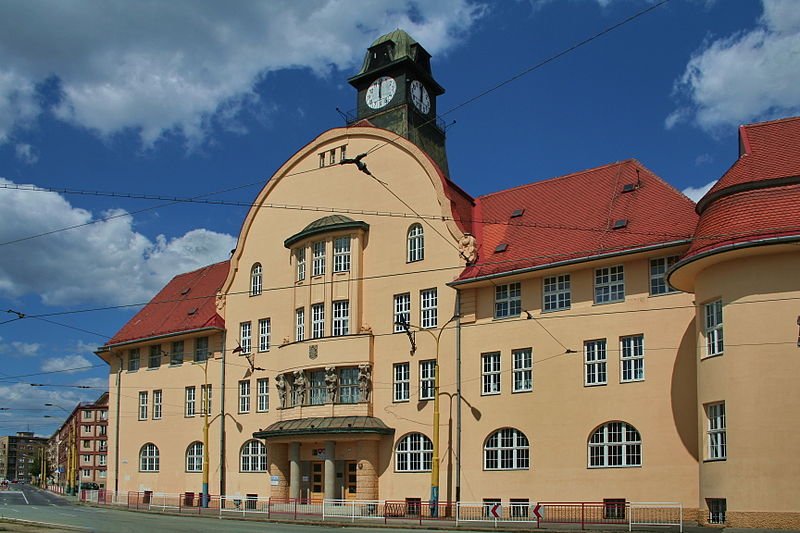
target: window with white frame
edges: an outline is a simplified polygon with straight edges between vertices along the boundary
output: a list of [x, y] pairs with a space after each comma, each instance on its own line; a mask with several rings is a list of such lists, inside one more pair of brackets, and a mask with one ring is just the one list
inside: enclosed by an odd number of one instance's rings
[[606, 339], [599, 339], [584, 342], [585, 362], [585, 385], [605, 385], [607, 382], [607, 360]]
[[324, 303], [320, 303], [311, 305], [312, 317], [312, 338], [320, 338], [324, 336], [325, 313]]
[[202, 362], [207, 360], [209, 355], [209, 341], [208, 337], [200, 337], [195, 340], [195, 347], [194, 362]]
[[203, 442], [195, 441], [189, 445], [186, 451], [186, 472], [202, 472], [203, 468]]
[[148, 391], [139, 391], [139, 405], [138, 420], [146, 420], [148, 417]]
[[521, 313], [521, 284], [518, 282], [502, 285], [495, 286], [495, 305], [494, 318], [505, 318], [517, 316]]
[[189, 417], [195, 415], [196, 411], [196, 389], [194, 386], [185, 387], [185, 416]]
[[594, 300], [595, 304], [607, 303], [624, 301], [625, 297], [624, 270], [624, 265], [619, 265], [615, 266], [595, 269]]
[[433, 443], [428, 437], [420, 433], [410, 433], [398, 441], [395, 453], [395, 470], [398, 472], [427, 472], [431, 470], [433, 454]]
[[556, 276], [543, 278], [543, 311], [554, 311], [570, 309], [571, 305], [571, 284], [570, 273]]
[[320, 241], [313, 243], [312, 270], [312, 276], [320, 276], [325, 274], [325, 249], [326, 245], [325, 241]]
[[258, 352], [264, 352], [270, 350], [271, 325], [271, 319], [269, 318], [259, 319], [259, 337]]
[[642, 466], [642, 441], [639, 432], [631, 425], [621, 421], [612, 421], [604, 424], [595, 430], [590, 437], [588, 446], [589, 466], [594, 468], [615, 467], [629, 467]]
[[424, 260], [424, 233], [422, 225], [418, 223], [410, 225], [407, 235], [407, 262], [414, 262]]
[[704, 305], [706, 346], [706, 355], [710, 356], [722, 354], [724, 346], [723, 339], [723, 329], [722, 300], [717, 300]]
[[513, 392], [525, 392], [533, 390], [532, 353], [532, 348], [524, 348], [512, 350], [513, 368]]
[[98, 465], [101, 466], [106, 466], [107, 464], [107, 456], [105, 455], [99, 455], [98, 458]]
[[89, 469], [82, 469], [82, 477], [85, 478], [90, 478], [91, 476], [91, 470]]
[[257, 381], [257, 412], [265, 412], [269, 411], [269, 378], [259, 378]]
[[339, 370], [339, 381], [338, 402], [344, 404], [357, 403], [362, 400], [366, 400], [366, 398], [361, 398], [358, 379], [359, 377], [359, 372], [358, 368], [354, 367], [352, 368], [343, 368]]
[[250, 380], [240, 380], [239, 383], [239, 413], [249, 413], [251, 400], [250, 395]]
[[213, 386], [210, 384], [206, 385], [201, 385], [201, 414], [208, 413], [210, 414], [212, 411], [212, 398]]
[[408, 362], [396, 363], [393, 367], [393, 389], [394, 393], [393, 398], [393, 402], [402, 402], [409, 401], [410, 397], [410, 366]]
[[669, 285], [666, 281], [666, 273], [670, 267], [677, 263], [679, 256], [670, 256], [650, 260], [650, 295], [658, 295], [670, 293], [678, 291]]
[[250, 296], [256, 296], [262, 293], [263, 284], [262, 267], [260, 263], [255, 263], [251, 269], [251, 279]]
[[324, 369], [309, 372], [310, 398], [310, 405], [322, 405], [326, 403], [327, 397], [327, 387], [325, 382], [326, 372]]
[[706, 410], [708, 421], [707, 437], [708, 441], [708, 459], [713, 460], [721, 460], [727, 458], [726, 419], [724, 402], [720, 402], [707, 405]]
[[242, 446], [240, 454], [240, 472], [267, 472], [267, 453], [266, 446], [261, 442], [257, 440], [249, 440]]
[[138, 347], [133, 349], [129, 350], [128, 361], [128, 371], [137, 371], [140, 367], [140, 351]]
[[86, 420], [90, 420], [93, 418], [92, 415], [92, 411], [88, 410], [84, 410], [83, 413], [83, 419]]
[[340, 301], [334, 301], [332, 305], [333, 309], [332, 330], [332, 336], [343, 336], [349, 334], [349, 300], [342, 300]]
[[481, 354], [482, 382], [482, 395], [491, 395], [500, 393], [500, 352], [493, 352]]
[[148, 363], [148, 368], [160, 368], [161, 364], [162, 353], [160, 344], [150, 346], [149, 360]]
[[511, 470], [530, 469], [530, 446], [527, 437], [520, 431], [514, 428], [504, 428], [495, 432], [488, 438], [484, 447], [484, 470]]
[[643, 381], [645, 377], [644, 364], [644, 346], [643, 335], [623, 336], [620, 341], [621, 382]]
[[724, 524], [726, 521], [726, 498], [706, 498], [709, 514], [708, 522], [714, 524]]
[[158, 448], [153, 443], [148, 443], [143, 445], [139, 452], [140, 464], [139, 470], [142, 472], [159, 472], [160, 461]]
[[435, 288], [422, 290], [420, 293], [420, 299], [421, 303], [420, 312], [421, 317], [420, 324], [422, 328], [436, 328], [438, 321], [437, 307], [438, 303], [437, 289]]
[[296, 322], [295, 339], [297, 341], [303, 341], [305, 337], [304, 338], [305, 326], [305, 312], [304, 308], [297, 308], [296, 311], [296, 317], [295, 324]]
[[350, 271], [351, 265], [351, 240], [350, 236], [334, 238], [333, 251], [333, 262], [334, 260], [333, 271], [336, 273]]
[[[162, 390], [153, 390], [153, 407], [152, 418], [155, 420], [161, 419], [163, 410], [162, 406], [163, 402], [163, 394]], [[103, 435], [102, 430], [104, 430], [106, 426], [101, 426], [101, 433]]]
[[436, 362], [435, 360], [420, 361], [420, 394], [419, 396], [420, 400], [429, 400], [434, 398]]
[[394, 333], [405, 332], [405, 327], [401, 324], [410, 324], [411, 317], [410, 313], [411, 309], [411, 297], [410, 293], [394, 294]]
[[302, 281], [305, 279], [306, 271], [306, 250], [304, 246], [295, 250], [296, 276], [296, 281]]
[[242, 351], [241, 354], [247, 354], [251, 353], [252, 347], [252, 326], [250, 321], [246, 322], [240, 323], [240, 339]]
[[184, 355], [184, 341], [176, 341], [172, 343], [170, 355], [170, 365], [180, 365], [183, 363]]

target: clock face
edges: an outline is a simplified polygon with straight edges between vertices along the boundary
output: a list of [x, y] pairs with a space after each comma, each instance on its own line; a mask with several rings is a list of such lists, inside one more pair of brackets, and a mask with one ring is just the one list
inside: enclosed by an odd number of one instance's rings
[[392, 77], [383, 76], [372, 82], [367, 90], [365, 100], [368, 107], [372, 109], [379, 109], [384, 107], [391, 101], [395, 94], [397, 86], [395, 81]]
[[410, 87], [412, 101], [416, 108], [423, 114], [429, 114], [431, 104], [429, 94], [421, 82], [417, 80], [413, 80]]

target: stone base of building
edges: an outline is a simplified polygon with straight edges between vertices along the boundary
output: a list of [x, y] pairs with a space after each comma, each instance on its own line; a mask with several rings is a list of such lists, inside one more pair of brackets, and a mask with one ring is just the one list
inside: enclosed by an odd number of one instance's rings
[[709, 523], [707, 513], [703, 513], [700, 517], [699, 524], [705, 526], [711, 527], [742, 528], [759, 528], [789, 530], [800, 530], [800, 512], [745, 512], [727, 511], [725, 514], [725, 520], [724, 524], [719, 524]]

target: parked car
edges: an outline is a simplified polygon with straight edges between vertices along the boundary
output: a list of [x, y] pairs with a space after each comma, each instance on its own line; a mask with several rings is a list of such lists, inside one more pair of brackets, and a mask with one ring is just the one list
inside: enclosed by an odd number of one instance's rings
[[91, 482], [84, 482], [80, 483], [80, 489], [83, 490], [99, 490], [99, 486], [97, 483]]

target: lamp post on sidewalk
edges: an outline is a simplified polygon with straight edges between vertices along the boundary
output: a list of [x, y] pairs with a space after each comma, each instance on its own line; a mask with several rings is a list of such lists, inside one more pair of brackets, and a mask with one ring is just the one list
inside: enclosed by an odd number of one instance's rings
[[434, 376], [433, 407], [433, 444], [431, 474], [430, 508], [432, 517], [438, 516], [439, 487], [439, 432], [440, 416], [439, 395], [440, 379], [439, 362], [440, 340], [445, 329], [450, 323], [459, 318], [459, 315], [454, 315], [439, 328], [426, 328], [403, 321], [397, 322], [406, 332], [411, 343], [411, 356], [416, 352], [416, 344], [410, 328], [428, 333], [434, 339], [435, 345]]

